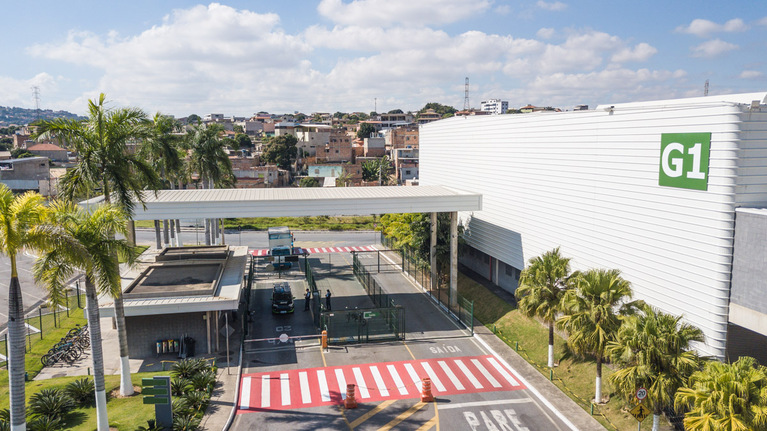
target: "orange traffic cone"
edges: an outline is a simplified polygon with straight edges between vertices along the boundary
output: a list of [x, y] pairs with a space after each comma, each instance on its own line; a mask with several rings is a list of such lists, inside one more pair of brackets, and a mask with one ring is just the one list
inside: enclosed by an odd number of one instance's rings
[[422, 382], [422, 386], [421, 401], [424, 402], [433, 402], [434, 398], [431, 391], [431, 381], [429, 377], [423, 378]]
[[344, 405], [346, 409], [350, 409], [357, 408], [357, 403], [355, 397], [355, 385], [353, 384], [347, 384], [347, 392]]

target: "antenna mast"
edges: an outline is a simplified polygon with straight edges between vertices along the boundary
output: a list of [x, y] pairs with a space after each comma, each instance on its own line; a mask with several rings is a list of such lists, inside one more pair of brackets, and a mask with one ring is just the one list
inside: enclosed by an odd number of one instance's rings
[[40, 97], [40, 90], [39, 86], [34, 86], [32, 87], [35, 100], [36, 115], [36, 119], [39, 120], [40, 118], [40, 109], [39, 105]]
[[465, 77], [465, 92], [464, 105], [463, 110], [467, 112], [470, 108], [469, 95], [469, 77]]
[[709, 81], [708, 78], [705, 82], [704, 87], [704, 96], [708, 96], [709, 90]]

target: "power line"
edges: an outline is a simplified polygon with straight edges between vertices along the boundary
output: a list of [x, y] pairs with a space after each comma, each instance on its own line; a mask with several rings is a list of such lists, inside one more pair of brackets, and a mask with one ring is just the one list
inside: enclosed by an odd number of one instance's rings
[[465, 77], [465, 92], [464, 105], [463, 110], [467, 112], [470, 108], [469, 95], [469, 77]]
[[709, 90], [709, 81], [708, 78], [705, 82], [704, 87], [704, 96], [708, 96]]
[[40, 109], [39, 105], [40, 97], [40, 90], [39, 86], [32, 86], [34, 96], [35, 100], [36, 114], [36, 120], [40, 120]]

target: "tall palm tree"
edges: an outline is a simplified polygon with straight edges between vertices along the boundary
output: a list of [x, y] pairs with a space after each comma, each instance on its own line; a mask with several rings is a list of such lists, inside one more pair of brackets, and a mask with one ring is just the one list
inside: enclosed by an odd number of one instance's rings
[[[88, 100], [88, 118], [84, 120], [55, 119], [38, 123], [36, 137], [56, 137], [74, 148], [78, 154], [79, 160], [78, 164], [64, 175], [61, 182], [63, 196], [70, 200], [87, 195], [100, 187], [106, 204], [110, 204], [113, 199], [130, 215], [134, 209], [134, 200], [144, 203], [142, 190], [146, 187], [156, 190], [159, 184], [159, 179], [153, 167], [137, 154], [128, 150], [128, 144], [146, 136], [146, 115], [142, 110], [135, 108], [127, 108], [111, 109], [105, 106], [105, 96], [102, 92], [97, 100]], [[115, 293], [114, 304], [120, 351], [121, 365], [121, 379], [120, 392], [124, 397], [133, 394], [128, 357], [127, 334], [125, 326], [122, 291], [118, 289]]]
[[685, 415], [684, 423], [685, 429], [689, 431], [767, 431], [767, 368], [758, 365], [755, 359], [750, 357], [741, 357], [735, 362], [730, 364], [713, 361], [706, 362], [704, 370], [696, 372], [690, 377], [688, 385], [679, 389], [675, 396], [675, 404], [677, 411], [686, 408], [692, 409]]
[[98, 295], [107, 293], [114, 296], [116, 291], [121, 290], [121, 279], [117, 259], [118, 255], [130, 262], [135, 261], [136, 249], [123, 239], [115, 239], [114, 233], [127, 234], [126, 224], [127, 216], [123, 210], [114, 205], [102, 205], [90, 214], [71, 202], [60, 201], [52, 203], [47, 222], [34, 228], [30, 235], [34, 238], [48, 238], [47, 242], [41, 245], [42, 254], [33, 268], [35, 278], [44, 283], [53, 296], [57, 296], [65, 287], [66, 280], [75, 272], [81, 270], [85, 271], [85, 283], [88, 325], [92, 354], [97, 413], [97, 425], [99, 431], [108, 431], [109, 427], [107, 413], [103, 358], [98, 299]]
[[528, 267], [522, 271], [519, 282], [519, 286], [515, 292], [518, 302], [520, 311], [529, 317], [539, 317], [548, 325], [549, 334], [548, 351], [548, 367], [554, 367], [554, 324], [561, 307], [562, 298], [567, 290], [571, 288], [569, 259], [561, 256], [559, 247], [558, 247], [537, 257], [530, 259]]
[[45, 211], [43, 205], [43, 197], [36, 193], [30, 192], [16, 197], [5, 184], [0, 184], [0, 252], [9, 258], [11, 266], [11, 273], [8, 297], [8, 353], [11, 430], [26, 430], [25, 397], [25, 340], [24, 311], [16, 261], [16, 256], [26, 246], [30, 245], [28, 235], [31, 228], [41, 220]]
[[[142, 140], [139, 153], [142, 158], [151, 164], [156, 171], [160, 173], [160, 178], [163, 188], [174, 189], [174, 181], [178, 176], [183, 167], [183, 162], [179, 154], [179, 146], [182, 139], [180, 135], [174, 134], [180, 130], [179, 122], [172, 117], [157, 112], [148, 126], [148, 136]], [[171, 230], [170, 235], [172, 239], [176, 237], [176, 230]], [[178, 219], [175, 223], [171, 223], [171, 229], [173, 224], [178, 225]], [[168, 221], [163, 221], [166, 226]]]
[[[188, 167], [191, 172], [196, 172], [199, 176], [202, 187], [211, 189], [218, 185], [228, 185], [233, 184], [233, 172], [231, 162], [225, 149], [225, 145], [218, 135], [224, 130], [219, 124], [195, 126], [189, 134], [189, 146], [191, 150]], [[206, 244], [209, 245], [213, 242], [215, 227], [210, 221], [206, 219]]]
[[596, 362], [596, 377], [595, 402], [602, 403], [601, 383], [602, 379], [602, 365], [608, 343], [614, 340], [624, 316], [632, 314], [639, 302], [625, 302], [632, 297], [630, 283], [621, 277], [618, 270], [591, 269], [587, 272], [573, 274], [574, 288], [566, 292], [562, 302], [564, 315], [557, 320], [557, 325], [568, 332], [568, 345], [573, 352], [583, 355], [594, 355]]
[[643, 306], [641, 314], [627, 319], [618, 331], [616, 340], [608, 343], [607, 352], [620, 369], [611, 375], [610, 381], [620, 392], [625, 399], [632, 399], [639, 387], [647, 388], [647, 401], [653, 413], [653, 431], [658, 431], [660, 424], [660, 417], [664, 409], [673, 405], [674, 395], [680, 387], [684, 386], [689, 376], [700, 368], [700, 360], [696, 352], [689, 345], [694, 341], [701, 342], [705, 340], [703, 333], [699, 328], [681, 322], [681, 316], [675, 316], [658, 311], [648, 306]]

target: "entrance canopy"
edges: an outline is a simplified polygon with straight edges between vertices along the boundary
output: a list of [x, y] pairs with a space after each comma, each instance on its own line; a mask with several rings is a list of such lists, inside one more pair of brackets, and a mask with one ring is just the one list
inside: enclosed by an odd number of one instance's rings
[[[381, 187], [286, 188], [254, 189], [217, 189], [161, 190], [156, 194], [150, 191], [145, 192], [144, 198], [146, 209], [136, 202], [133, 220], [145, 220], [260, 217], [305, 216], [345, 216], [396, 213], [418, 213], [476, 211], [481, 209], [482, 195], [442, 186], [387, 186]], [[85, 206], [103, 202], [103, 196], [80, 203]]]

